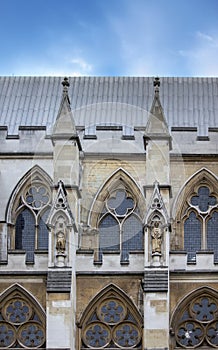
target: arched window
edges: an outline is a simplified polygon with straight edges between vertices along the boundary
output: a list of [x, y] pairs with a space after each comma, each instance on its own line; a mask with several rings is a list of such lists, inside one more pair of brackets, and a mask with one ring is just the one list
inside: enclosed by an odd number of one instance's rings
[[45, 348], [45, 318], [44, 314], [42, 310], [32, 298], [23, 292], [21, 288], [17, 287], [18, 288], [12, 288], [12, 291], [7, 295], [2, 297], [0, 303], [0, 349], [13, 348]]
[[197, 192], [192, 194], [188, 199], [187, 204], [188, 204], [184, 218], [184, 248], [188, 254], [188, 261], [195, 261], [196, 257], [196, 252], [202, 250], [209, 250], [214, 252], [214, 257], [215, 261], [218, 261], [218, 213], [217, 209], [218, 207], [218, 203], [217, 196], [211, 192], [209, 186], [202, 185], [197, 188]]
[[50, 184], [37, 167], [35, 169], [29, 172], [27, 176], [23, 179], [21, 181], [12, 195], [11, 202], [11, 209], [9, 222], [13, 223], [9, 228], [11, 249], [25, 251], [26, 255], [26, 263], [34, 263], [34, 251], [41, 250], [48, 251], [48, 230], [46, 224], [50, 210], [51, 196]]
[[143, 251], [143, 228], [142, 223], [136, 203], [136, 201], [132, 195], [124, 188], [118, 188], [106, 199], [104, 208], [99, 220], [98, 226], [99, 230], [99, 259], [102, 260], [102, 253], [107, 252], [121, 252], [121, 262], [129, 262], [129, 253], [139, 251]]
[[218, 301], [218, 296], [216, 292], [207, 288], [201, 288], [201, 289], [192, 293], [179, 304], [173, 315], [171, 323], [171, 335], [173, 336], [174, 348], [194, 348], [201, 347], [205, 349], [212, 348], [218, 348]]
[[116, 293], [115, 288], [110, 289], [99, 297], [92, 301], [85, 311], [80, 323], [81, 331], [81, 350], [90, 349], [129, 349], [131, 348], [141, 350], [142, 346], [141, 318], [135, 307], [125, 294], [120, 291]]

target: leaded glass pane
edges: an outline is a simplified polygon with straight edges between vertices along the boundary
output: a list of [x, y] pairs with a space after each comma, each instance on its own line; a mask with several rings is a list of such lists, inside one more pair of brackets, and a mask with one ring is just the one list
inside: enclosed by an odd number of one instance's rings
[[133, 214], [127, 218], [123, 224], [122, 231], [122, 252], [121, 261], [125, 261], [128, 260], [130, 251], [136, 251], [143, 250], [143, 229], [141, 221]]
[[213, 213], [210, 219], [208, 220], [207, 225], [207, 248], [212, 251], [214, 252], [214, 259], [217, 263], [218, 259], [218, 212], [213, 212]]
[[38, 233], [38, 237], [37, 248], [40, 249], [48, 250], [48, 229], [46, 224], [50, 210], [51, 209], [49, 209], [45, 211], [39, 221]]
[[111, 215], [109, 214], [104, 217], [100, 223], [99, 227], [100, 245], [100, 250], [105, 251], [116, 251], [120, 249], [120, 233], [119, 224], [115, 218]]
[[33, 215], [30, 210], [26, 208], [19, 214], [16, 221], [15, 230], [15, 249], [24, 249], [26, 252], [26, 257], [27, 261], [31, 262], [34, 261], [35, 238], [35, 219]]
[[187, 251], [188, 255], [188, 261], [196, 260], [195, 259], [196, 255], [196, 251], [199, 251], [201, 248], [201, 223], [199, 219], [197, 218], [196, 213], [192, 211], [189, 216], [190, 217], [185, 220], [184, 227], [184, 249]]

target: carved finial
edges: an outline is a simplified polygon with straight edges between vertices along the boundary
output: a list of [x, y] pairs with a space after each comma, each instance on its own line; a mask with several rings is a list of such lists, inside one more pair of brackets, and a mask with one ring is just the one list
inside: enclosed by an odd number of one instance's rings
[[67, 77], [66, 76], [62, 82], [63, 88], [63, 92], [68, 92], [68, 88], [70, 85], [70, 84]]
[[155, 77], [153, 84], [153, 85], [155, 89], [155, 94], [158, 94], [159, 93], [160, 81], [159, 77]]

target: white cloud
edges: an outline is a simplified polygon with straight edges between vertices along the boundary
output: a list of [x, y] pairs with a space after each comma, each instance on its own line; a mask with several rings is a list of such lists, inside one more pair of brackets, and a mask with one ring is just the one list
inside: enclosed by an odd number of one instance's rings
[[214, 41], [213, 37], [207, 34], [203, 33], [199, 31], [198, 30], [197, 35], [200, 39], [202, 39], [212, 42]]
[[84, 75], [84, 73], [88, 73], [92, 72], [93, 68], [93, 67], [90, 63], [86, 62], [83, 58], [73, 58], [75, 59], [71, 59], [70, 64], [79, 68], [80, 69], [78, 70], [83, 72]]
[[180, 50], [179, 55], [183, 57], [186, 61], [187, 66], [190, 72], [190, 75], [195, 76], [218, 76], [218, 67], [217, 63], [218, 49], [218, 34], [209, 35], [209, 34], [198, 31], [195, 36], [195, 40], [193, 46], [192, 44], [192, 49], [188, 50]]

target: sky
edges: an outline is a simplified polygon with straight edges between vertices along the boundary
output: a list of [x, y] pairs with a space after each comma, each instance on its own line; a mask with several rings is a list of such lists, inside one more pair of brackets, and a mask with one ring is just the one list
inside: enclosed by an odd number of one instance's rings
[[0, 0], [0, 75], [15, 76], [19, 75], [56, 76], [180, 76], [218, 76], [218, 0]]

